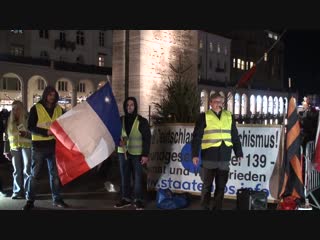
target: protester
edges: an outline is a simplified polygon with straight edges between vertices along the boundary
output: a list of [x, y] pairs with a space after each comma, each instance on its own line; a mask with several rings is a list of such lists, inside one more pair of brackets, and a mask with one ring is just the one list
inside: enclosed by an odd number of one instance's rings
[[55, 139], [50, 129], [49, 129], [52, 122], [63, 114], [62, 108], [57, 104], [59, 97], [58, 93], [55, 88], [51, 86], [47, 86], [44, 90], [41, 100], [31, 108], [28, 123], [28, 128], [32, 134], [32, 152], [31, 175], [28, 179], [27, 184], [27, 200], [26, 204], [23, 208], [23, 210], [29, 210], [33, 208], [41, 169], [46, 159], [50, 177], [50, 186], [52, 194], [53, 206], [65, 208], [68, 206], [63, 200], [60, 194], [60, 189], [61, 185], [57, 170], [55, 156]]
[[[210, 103], [211, 109], [200, 115], [197, 121], [193, 132], [192, 149], [192, 160], [194, 165], [199, 165], [199, 153], [201, 148], [201, 168], [200, 175], [203, 182], [203, 185], [201, 193], [201, 207], [205, 210], [218, 210], [222, 209], [222, 204], [224, 196], [225, 187], [227, 183], [229, 175], [229, 165], [231, 157], [231, 152], [233, 148], [238, 161], [242, 159], [243, 155], [242, 148], [234, 118], [231, 112], [224, 110], [222, 110], [223, 98], [218, 92], [210, 96]], [[213, 201], [212, 205], [210, 204], [213, 181], [215, 179], [215, 188]]]
[[133, 97], [128, 97], [123, 104], [125, 115], [120, 118], [122, 123], [122, 139], [118, 148], [118, 153], [120, 165], [121, 183], [121, 200], [113, 207], [118, 208], [123, 208], [131, 205], [131, 192], [130, 188], [132, 175], [134, 179], [134, 203], [136, 210], [140, 210], [144, 209], [143, 194], [142, 182], [143, 180], [143, 165], [147, 163], [149, 159], [148, 156], [150, 149], [151, 134], [149, 125], [147, 120], [138, 114], [138, 107], [136, 99]]
[[6, 143], [4, 153], [7, 159], [12, 161], [13, 169], [13, 190], [12, 199], [20, 199], [25, 198], [26, 192], [26, 186], [27, 180], [30, 175], [31, 165], [31, 135], [27, 128], [27, 112], [22, 102], [15, 99], [12, 104], [12, 110], [8, 120], [7, 131], [6, 131], [10, 145], [8, 149]]

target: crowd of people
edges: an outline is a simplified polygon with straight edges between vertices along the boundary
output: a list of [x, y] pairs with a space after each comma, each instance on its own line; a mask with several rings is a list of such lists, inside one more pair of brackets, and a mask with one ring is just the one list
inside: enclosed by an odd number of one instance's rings
[[[40, 171], [45, 162], [47, 163], [53, 206], [63, 208], [69, 208], [68, 204], [64, 202], [61, 193], [61, 183], [57, 171], [55, 151], [55, 138], [50, 129], [51, 123], [65, 113], [58, 103], [59, 95], [53, 86], [47, 86], [44, 90], [40, 101], [33, 106], [28, 113], [24, 104], [17, 100], [12, 103], [12, 109], [10, 113], [6, 111], [1, 112], [0, 130], [3, 136], [0, 147], [5, 150], [1, 156], [12, 162], [13, 170], [13, 182], [11, 199], [27, 199], [22, 210], [30, 210], [34, 208], [34, 204], [37, 197], [40, 175]], [[236, 123], [242, 123], [265, 124], [266, 119], [270, 125], [270, 120], [276, 120], [276, 124], [281, 124], [284, 116], [276, 116], [255, 114], [246, 116], [235, 116], [229, 111], [223, 109], [223, 97], [218, 92], [210, 96], [210, 109], [204, 113], [200, 113], [194, 127], [192, 142], [192, 161], [195, 166], [201, 166], [200, 176], [203, 183], [200, 200], [201, 208], [205, 210], [218, 210], [222, 209], [225, 188], [229, 175], [231, 154], [233, 150], [237, 161], [241, 161], [243, 157], [242, 147], [240, 142]], [[121, 135], [115, 151], [118, 160], [121, 181], [119, 201], [115, 203], [114, 208], [123, 208], [134, 205], [137, 211], [145, 208], [144, 198], [143, 169], [149, 161], [151, 138], [150, 124], [147, 119], [138, 114], [138, 105], [135, 97], [128, 97], [123, 104], [124, 115], [120, 117], [122, 126]], [[308, 103], [299, 116], [302, 129], [303, 146], [307, 142], [315, 139], [319, 112]], [[5, 197], [11, 196], [3, 188], [2, 180], [0, 175], [0, 196]], [[212, 199], [210, 192], [215, 181], [215, 191]], [[202, 161], [199, 163], [199, 155]]]
[[[34, 203], [37, 197], [41, 170], [45, 162], [47, 163], [53, 206], [63, 208], [68, 208], [69, 206], [63, 199], [61, 195], [61, 185], [56, 164], [55, 147], [55, 138], [50, 129], [51, 123], [65, 113], [58, 103], [59, 95], [55, 88], [51, 86], [47, 86], [44, 90], [40, 101], [31, 108], [28, 114], [26, 108], [22, 102], [17, 100], [12, 103], [12, 111], [6, 116], [2, 115], [4, 120], [0, 122], [0, 129], [3, 135], [2, 141], [3, 155], [6, 159], [11, 161], [13, 166], [13, 175], [12, 199], [27, 199], [22, 210], [30, 210], [34, 208]], [[128, 97], [123, 104], [125, 115], [120, 118], [122, 125], [122, 131], [117, 150], [119, 160], [121, 180], [121, 197], [114, 207], [121, 208], [131, 205], [133, 203], [136, 209], [140, 210], [144, 209], [143, 192], [143, 167], [148, 161], [148, 157], [150, 148], [151, 134], [148, 120], [138, 114], [138, 106], [135, 97]], [[0, 175], [0, 195], [3, 197], [9, 197], [8, 193], [4, 191]], [[131, 181], [133, 180], [134, 190], [131, 189]]]

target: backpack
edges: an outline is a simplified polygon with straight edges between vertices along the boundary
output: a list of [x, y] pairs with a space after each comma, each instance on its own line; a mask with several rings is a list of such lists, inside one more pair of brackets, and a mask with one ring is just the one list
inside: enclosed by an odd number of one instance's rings
[[189, 198], [187, 194], [188, 193], [177, 194], [173, 193], [169, 188], [165, 189], [163, 189], [159, 188], [157, 192], [156, 199], [156, 204], [158, 208], [163, 209], [168, 209], [170, 210], [175, 209], [179, 209], [186, 208], [189, 204]]

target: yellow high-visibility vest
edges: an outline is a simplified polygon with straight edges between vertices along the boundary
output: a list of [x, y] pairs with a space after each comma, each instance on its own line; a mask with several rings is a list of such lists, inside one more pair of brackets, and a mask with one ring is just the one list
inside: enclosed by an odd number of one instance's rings
[[10, 145], [10, 149], [27, 148], [31, 148], [31, 139], [23, 137], [19, 135], [19, 131], [17, 130], [14, 131], [9, 133], [8, 134], [8, 138]]
[[[37, 127], [47, 129], [49, 129], [52, 122], [62, 115], [62, 108], [58, 105], [56, 105], [52, 118], [49, 115], [45, 109], [42, 104], [38, 103], [36, 105], [36, 109], [38, 117]], [[49, 136], [47, 137], [35, 134], [32, 133], [32, 141], [45, 141], [54, 139], [54, 136]]]
[[208, 110], [205, 114], [206, 126], [202, 140], [201, 149], [206, 149], [212, 147], [217, 147], [221, 145], [222, 141], [224, 141], [227, 147], [228, 146], [233, 146], [231, 139], [231, 138], [232, 117], [231, 112], [224, 110], [223, 109], [221, 113], [220, 120], [212, 110]]
[[[121, 137], [127, 139], [126, 146], [127, 151], [132, 155], [141, 155], [142, 151], [142, 136], [140, 132], [139, 131], [139, 123], [138, 116], [137, 116], [134, 122], [130, 133], [128, 138], [125, 129], [124, 119], [123, 117], [122, 126], [122, 130]], [[123, 147], [118, 147], [118, 153], [124, 153], [124, 151]]]

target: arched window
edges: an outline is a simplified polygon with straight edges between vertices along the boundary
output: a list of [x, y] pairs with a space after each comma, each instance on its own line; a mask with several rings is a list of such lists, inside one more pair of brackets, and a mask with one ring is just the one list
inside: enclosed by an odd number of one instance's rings
[[262, 98], [259, 94], [257, 97], [257, 113], [262, 114]]
[[262, 107], [262, 112], [263, 114], [267, 114], [268, 110], [267, 106], [268, 108], [268, 101], [267, 96], [263, 96]]
[[241, 101], [241, 115], [246, 115], [247, 113], [247, 96], [244, 94], [242, 94]]
[[279, 112], [279, 102], [278, 97], [274, 97], [274, 110], [273, 112], [276, 116]]
[[284, 109], [284, 102], [282, 97], [279, 97], [279, 111], [280, 115], [283, 115]]
[[223, 105], [222, 105], [224, 109], [226, 98], [225, 100], [225, 95], [223, 91], [220, 91], [219, 93], [223, 98]]
[[204, 90], [202, 90], [200, 96], [201, 97], [201, 101], [200, 112], [204, 112], [208, 110], [208, 95], [206, 91]]
[[240, 114], [240, 96], [237, 92], [235, 95], [235, 100], [234, 98], [235, 105], [234, 114]]
[[251, 114], [255, 114], [256, 112], [256, 99], [254, 95], [251, 95], [250, 98], [250, 110]]
[[233, 113], [233, 103], [234, 99], [232, 94], [230, 91], [227, 95], [227, 110]]
[[273, 114], [273, 100], [272, 96], [269, 96], [268, 101], [268, 113]]

